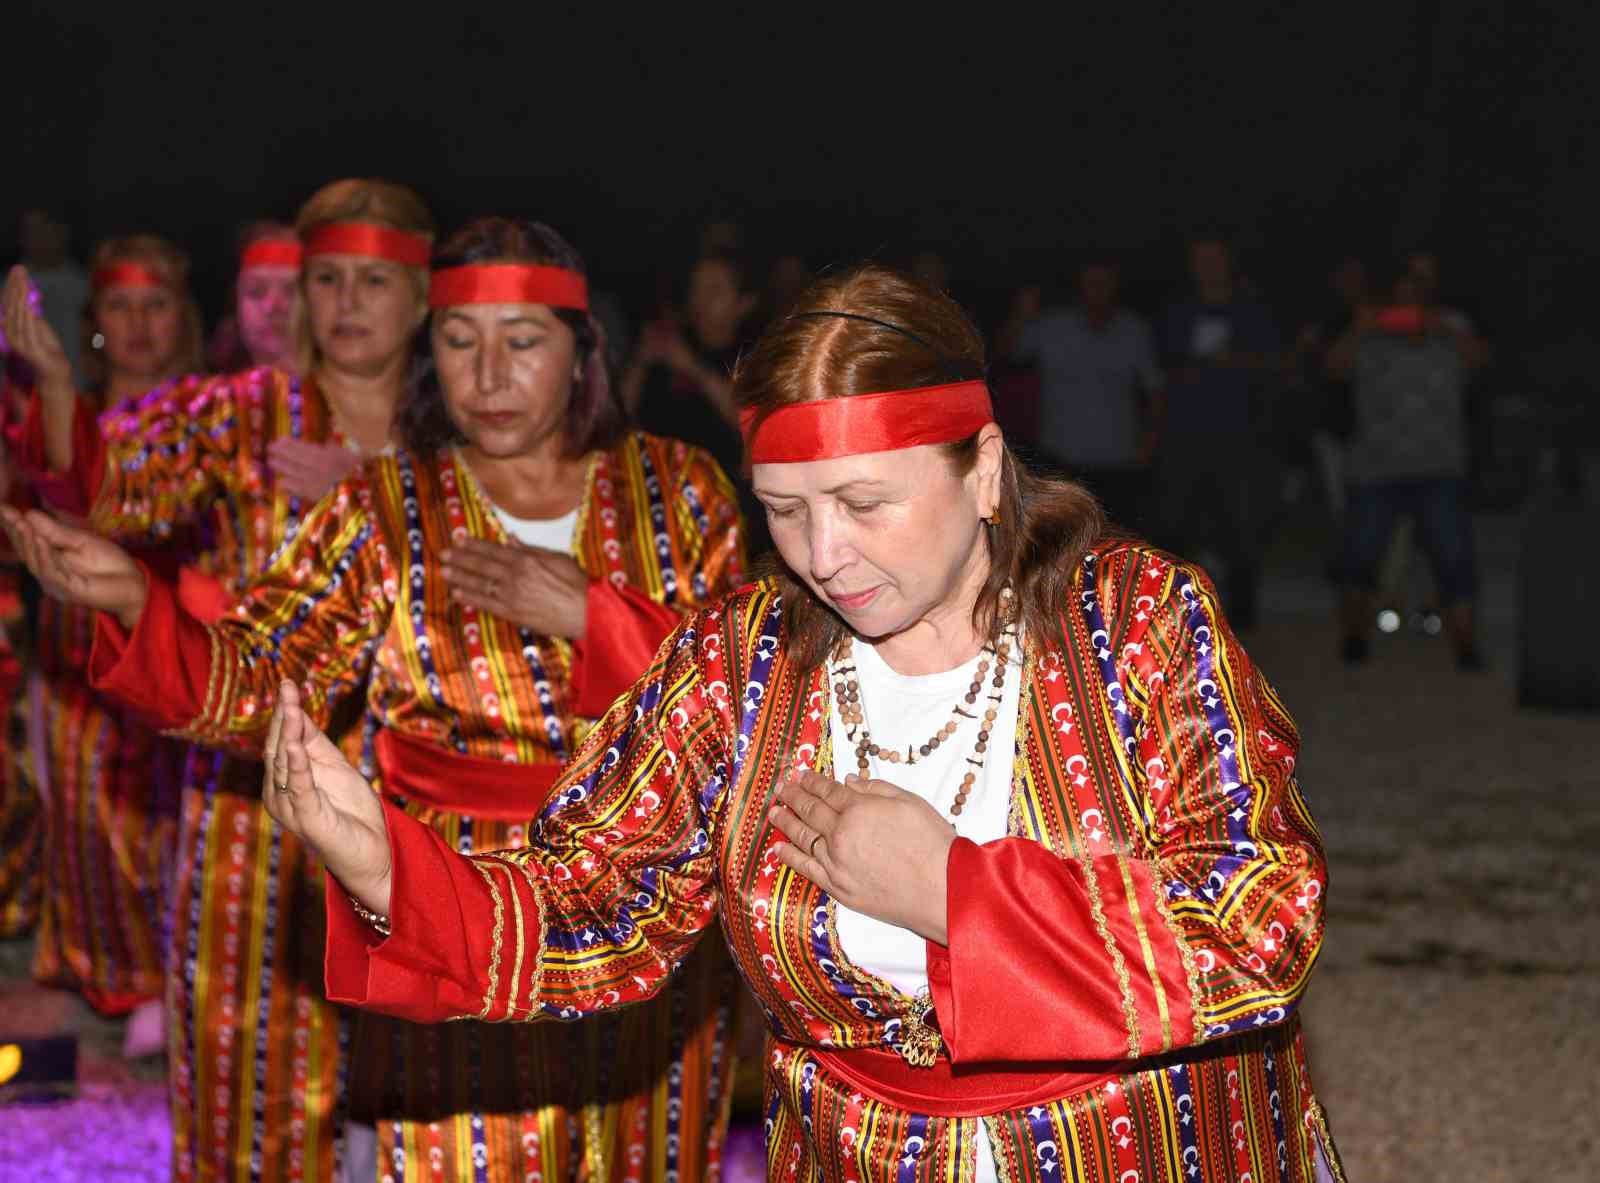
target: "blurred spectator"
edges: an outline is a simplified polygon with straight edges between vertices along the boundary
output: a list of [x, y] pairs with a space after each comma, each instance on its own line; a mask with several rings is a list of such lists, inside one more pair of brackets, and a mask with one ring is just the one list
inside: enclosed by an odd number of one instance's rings
[[1354, 428], [1354, 395], [1347, 373], [1329, 368], [1329, 353], [1354, 324], [1369, 302], [1367, 269], [1362, 260], [1349, 256], [1336, 265], [1329, 278], [1333, 298], [1327, 310], [1301, 328], [1295, 346], [1294, 373], [1298, 386], [1296, 395], [1306, 403], [1303, 412], [1295, 418], [1296, 427], [1303, 427], [1327, 504], [1335, 520], [1343, 516], [1346, 483], [1344, 450]]
[[1039, 288], [1018, 291], [1010, 319], [1000, 335], [1000, 351], [1015, 361], [1035, 366], [1040, 377], [1035, 434], [1039, 460], [1085, 483], [1100, 499], [1114, 522], [1137, 529], [1142, 519], [1154, 442], [1153, 413], [1162, 385], [1152, 334], [1143, 319], [1119, 304], [1119, 269], [1108, 261], [1091, 261], [1078, 274], [1078, 303], [1070, 307], [1042, 308]]
[[21, 260], [40, 295], [43, 315], [54, 330], [70, 360], [77, 385], [82, 388], [87, 376], [83, 365], [80, 323], [90, 296], [89, 274], [70, 254], [70, 230], [45, 210], [33, 209], [22, 213], [19, 230]]
[[764, 320], [769, 320], [787, 311], [813, 279], [811, 268], [800, 255], [787, 254], [777, 258], [769, 269]]
[[732, 400], [731, 373], [760, 297], [751, 287], [743, 259], [733, 254], [709, 254], [699, 259], [689, 271], [681, 324], [668, 318], [643, 327], [633, 358], [623, 374], [620, 390], [624, 405], [639, 427], [654, 434], [681, 439], [709, 451], [737, 486], [749, 522], [747, 539], [752, 558], [766, 538], [764, 516], [742, 476], [743, 444], [737, 428], [737, 412]]
[[745, 242], [744, 228], [738, 222], [730, 218], [709, 221], [701, 229], [698, 242], [698, 252], [702, 257], [743, 253]]
[[1429, 308], [1455, 334], [1462, 351], [1463, 358], [1470, 370], [1476, 370], [1486, 365], [1489, 359], [1490, 349], [1475, 318], [1460, 308], [1441, 299], [1440, 268], [1438, 257], [1433, 251], [1419, 250], [1410, 253], [1406, 261], [1406, 272], [1414, 284], [1418, 301]]
[[1257, 596], [1272, 458], [1262, 446], [1262, 401], [1279, 375], [1279, 334], [1267, 307], [1236, 287], [1231, 251], [1221, 239], [1203, 236], [1192, 241], [1188, 252], [1193, 294], [1167, 309], [1160, 336], [1169, 381], [1157, 442], [1155, 520], [1158, 541], [1178, 552], [1194, 556], [1208, 567], [1221, 588], [1229, 618], [1240, 628], [1250, 628], [1257, 616]]
[[286, 252], [280, 259], [267, 250], [251, 252], [258, 244], [275, 244], [297, 251], [300, 243], [291, 225], [263, 219], [249, 224], [240, 234], [238, 246], [240, 263], [236, 281], [229, 293], [227, 311], [215, 327], [207, 346], [207, 364], [213, 371], [227, 373], [266, 365], [288, 370], [294, 369], [294, 344], [290, 329], [290, 318], [297, 292], [300, 263]]
[[1474, 346], [1470, 326], [1427, 303], [1425, 286], [1406, 268], [1390, 286], [1391, 303], [1363, 313], [1332, 351], [1330, 365], [1351, 377], [1354, 389], [1355, 429], [1349, 452], [1349, 488], [1340, 567], [1344, 580], [1342, 655], [1347, 662], [1361, 662], [1368, 654], [1380, 564], [1400, 518], [1414, 518], [1416, 538], [1430, 560], [1447, 630], [1461, 670], [1483, 668], [1476, 645], [1473, 608], [1477, 582], [1471, 523], [1465, 494], [1468, 449], [1462, 396]]
[[946, 260], [935, 251], [930, 249], [918, 252], [912, 259], [908, 268], [909, 273], [918, 281], [940, 292], [950, 294], [951, 271]]

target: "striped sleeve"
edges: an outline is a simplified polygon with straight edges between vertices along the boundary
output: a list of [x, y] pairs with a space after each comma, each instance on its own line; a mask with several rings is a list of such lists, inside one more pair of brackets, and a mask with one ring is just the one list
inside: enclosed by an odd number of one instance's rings
[[1073, 859], [1022, 837], [983, 844], [957, 841], [949, 855], [948, 945], [928, 945], [930, 985], [944, 1040], [957, 1063], [996, 1060], [1126, 1061], [1285, 1021], [1295, 1006], [1321, 947], [1326, 868], [1320, 842], [1294, 778], [1297, 732], [1271, 689], [1232, 634], [1205, 577], [1178, 567], [1168, 583], [1168, 594], [1127, 643], [1143, 655], [1126, 691], [1136, 723], [1129, 731], [1122, 768], [1131, 785], [1142, 837], [1132, 850]]

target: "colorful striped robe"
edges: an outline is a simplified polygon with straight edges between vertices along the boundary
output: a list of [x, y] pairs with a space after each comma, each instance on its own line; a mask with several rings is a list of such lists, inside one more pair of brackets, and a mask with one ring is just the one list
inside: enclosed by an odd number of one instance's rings
[[[836, 1182], [971, 1180], [981, 1119], [1003, 1180], [1308, 1180], [1318, 1153], [1338, 1165], [1309, 1077], [1296, 1008], [1320, 946], [1326, 873], [1318, 837], [1292, 775], [1298, 735], [1283, 707], [1227, 627], [1205, 577], [1165, 555], [1130, 543], [1106, 542], [1088, 556], [1052, 630], [1027, 640], [1008, 838], [981, 845], [958, 839], [949, 856], [949, 945], [928, 945], [931, 994], [913, 999], [852, 964], [837, 940], [834, 901], [771, 854], [779, 835], [767, 817], [777, 778], [795, 767], [829, 771], [830, 689], [821, 669], [805, 672], [786, 659], [782, 611], [772, 584], [755, 584], [686, 622], [574, 757], [527, 848], [463, 858], [395, 809], [386, 813], [393, 851], [390, 939], [378, 940], [336, 888], [328, 893], [330, 995], [422, 1021], [460, 1014], [495, 1020], [585, 1016], [635, 1002], [660, 990], [689, 945], [716, 918], [769, 1023], [765, 1100], [769, 1178]], [[938, 1115], [963, 1080], [956, 1069], [1019, 1073], [1031, 1094], [971, 1117]], [[918, 1081], [926, 1104], [893, 1103], [871, 1082], [895, 1075]]]
[[[191, 747], [185, 756], [167, 939], [168, 1056], [175, 1180], [245, 1181], [259, 1178], [332, 1181], [339, 1163], [347, 1033], [343, 1012], [326, 1001], [320, 982], [320, 930], [286, 920], [315, 914], [321, 905], [323, 871], [296, 839], [277, 830], [259, 802], [260, 764], [248, 758]], [[185, 602], [204, 617], [217, 614], [295, 531], [306, 506], [276, 487], [267, 463], [267, 446], [277, 439], [339, 440], [329, 409], [313, 383], [264, 367], [226, 376], [189, 378], [95, 417], [80, 413], [74, 429], [74, 472], [44, 475], [38, 404], [31, 409], [26, 444], [38, 484], [60, 505], [87, 515], [93, 528], [139, 548], [181, 543], [194, 568], [216, 582], [184, 577]], [[362, 756], [362, 730], [352, 726], [343, 737], [352, 759]]]
[[[454, 449], [421, 461], [404, 452], [374, 462], [322, 502], [226, 619], [206, 631], [155, 595], [131, 638], [107, 621], [107, 646], [121, 655], [100, 684], [126, 693], [151, 692], [151, 669], [165, 653], [168, 674], [155, 678], [164, 720], [199, 742], [258, 749], [282, 678], [304, 685], [306, 707], [320, 722], [365, 682], [367, 714], [380, 725], [378, 771], [392, 795], [409, 783], [443, 795], [478, 768], [558, 768], [580, 744], [592, 722], [629, 685], [679, 618], [738, 583], [743, 563], [736, 500], [728, 481], [708, 456], [681, 443], [633, 433], [611, 450], [594, 454], [586, 479], [572, 555], [589, 576], [587, 633], [579, 643], [541, 635], [452, 601], [439, 553], [462, 536], [508, 541], [491, 505]], [[377, 1120], [384, 1176], [399, 1179], [703, 1179], [714, 1174], [727, 1119], [734, 978], [725, 951], [714, 940], [692, 955], [679, 981], [651, 1006], [578, 1026], [503, 1032], [470, 1023], [419, 1027], [373, 1016], [355, 1036], [355, 1110]], [[412, 798], [404, 809], [450, 847], [463, 851], [522, 847], [538, 799], [499, 801], [492, 790], [450, 808]], [[397, 736], [435, 755], [442, 769], [428, 786], [393, 743]]]
[[[31, 738], [28, 730], [30, 675], [18, 634], [24, 626], [20, 576], [13, 570], [0, 568], [0, 727], [5, 728], [0, 743], [0, 939], [19, 939], [33, 930], [38, 918], [40, 890], [40, 852], [42, 832], [39, 822], [39, 801]], [[0, 560], [10, 557], [0, 552]]]

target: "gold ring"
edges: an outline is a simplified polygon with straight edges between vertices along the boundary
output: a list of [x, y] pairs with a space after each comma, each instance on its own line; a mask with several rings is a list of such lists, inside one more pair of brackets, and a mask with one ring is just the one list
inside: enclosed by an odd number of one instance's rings
[[809, 845], [808, 850], [810, 855], [814, 860], [817, 856], [815, 850], [816, 845], [824, 836], [819, 833], [813, 837], [812, 841]]

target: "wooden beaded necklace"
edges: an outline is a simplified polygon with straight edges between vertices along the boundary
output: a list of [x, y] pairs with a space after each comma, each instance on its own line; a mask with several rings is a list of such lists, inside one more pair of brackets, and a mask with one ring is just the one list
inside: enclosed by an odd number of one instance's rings
[[[830, 670], [836, 702], [848, 738], [854, 746], [858, 772], [864, 778], [870, 777], [870, 761], [875, 758], [889, 764], [915, 765], [954, 736], [962, 720], [979, 718], [970, 708], [976, 708], [980, 695], [987, 699], [972, 752], [966, 759], [967, 767], [949, 812], [953, 818], [960, 815], [983, 770], [990, 739], [997, 719], [1015, 638], [1015, 623], [1008, 620], [997, 643], [984, 646], [966, 694], [952, 707], [951, 718], [921, 745], [908, 745], [905, 751], [885, 748], [874, 741], [867, 724], [853, 654], [854, 638], [847, 634], [837, 649]], [[1009, 588], [1002, 590], [1002, 610], [1009, 612], [1012, 595]], [[984, 683], [992, 664], [994, 672], [986, 695]]]

